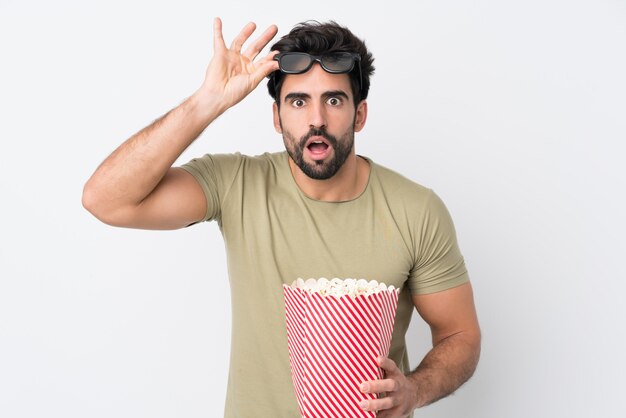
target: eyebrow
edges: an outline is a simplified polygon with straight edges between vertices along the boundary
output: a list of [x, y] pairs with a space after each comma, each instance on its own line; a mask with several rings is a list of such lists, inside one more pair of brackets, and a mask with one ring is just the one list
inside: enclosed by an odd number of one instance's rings
[[286, 102], [297, 99], [308, 99], [312, 97], [309, 94], [300, 92], [294, 92], [287, 94], [284, 99], [284, 102]]
[[[310, 99], [311, 95], [307, 93], [301, 92], [293, 92], [286, 95], [283, 102], [287, 102], [292, 100], [301, 99]], [[333, 90], [322, 93], [322, 98], [326, 99], [330, 97], [334, 97], [339, 96], [349, 100], [349, 96], [342, 90]]]
[[345, 100], [349, 100], [349, 96], [342, 90], [333, 90], [331, 91], [323, 92], [322, 97], [326, 99], [326, 98], [339, 96], [345, 98]]

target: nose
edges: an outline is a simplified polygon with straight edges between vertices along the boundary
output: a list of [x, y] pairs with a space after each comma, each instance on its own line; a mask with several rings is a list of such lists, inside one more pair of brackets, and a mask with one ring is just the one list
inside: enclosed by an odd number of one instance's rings
[[317, 103], [310, 106], [309, 121], [310, 128], [314, 128], [321, 129], [326, 128], [327, 124], [327, 118], [326, 111], [325, 107], [323, 103]]

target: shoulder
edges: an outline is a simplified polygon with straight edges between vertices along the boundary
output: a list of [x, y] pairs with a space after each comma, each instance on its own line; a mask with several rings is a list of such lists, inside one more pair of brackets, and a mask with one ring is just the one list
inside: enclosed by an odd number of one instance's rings
[[243, 164], [250, 168], [267, 169], [276, 169], [288, 165], [287, 160], [287, 155], [286, 150], [282, 152], [275, 152], [271, 153], [267, 152], [259, 155], [252, 156], [239, 154], [241, 156]]
[[266, 153], [254, 156], [243, 154], [239, 152], [229, 153], [206, 154], [201, 157], [192, 159], [191, 161], [183, 165], [183, 169], [189, 166], [204, 167], [202, 168], [211, 167], [234, 170], [247, 169], [265, 169], [273, 167], [279, 167], [287, 163], [286, 152]]
[[241, 177], [243, 181], [250, 183], [271, 185], [276, 183], [278, 179], [285, 176], [288, 171], [288, 160], [286, 152], [279, 152], [271, 153], [267, 152], [259, 155], [254, 156], [239, 154], [239, 163], [237, 169], [237, 175]]
[[407, 220], [416, 227], [421, 227], [428, 223], [451, 222], [449, 211], [440, 196], [432, 189], [416, 182], [393, 170], [368, 160], [372, 168], [370, 181], [373, 195], [375, 199], [384, 201], [389, 210], [396, 216]]
[[363, 157], [369, 162], [371, 169], [371, 174], [370, 181], [374, 192], [383, 193], [387, 199], [390, 199], [408, 204], [422, 204], [431, 199], [434, 194], [433, 190], [391, 169], [376, 163], [369, 158]]

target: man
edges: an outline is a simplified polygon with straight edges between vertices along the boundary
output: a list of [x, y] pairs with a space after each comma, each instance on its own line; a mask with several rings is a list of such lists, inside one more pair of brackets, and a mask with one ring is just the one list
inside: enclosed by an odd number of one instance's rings
[[[456, 240], [452, 222], [441, 200], [431, 191], [355, 153], [354, 134], [364, 127], [367, 117], [367, 96], [373, 60], [362, 41], [337, 23], [308, 23], [299, 25], [272, 47], [272, 53], [254, 61], [278, 30], [273, 25], [241, 52], [256, 26], [247, 24], [228, 48], [223, 39], [220, 19], [214, 21], [214, 54], [201, 87], [186, 101], [126, 141], [103, 162], [84, 187], [83, 205], [102, 221], [115, 226], [155, 229], [182, 228], [204, 220], [216, 220], [225, 238], [233, 304], [232, 351], [225, 413], [226, 417], [298, 417], [299, 413], [289, 369], [282, 286], [298, 278], [372, 278], [401, 289], [389, 358], [378, 359], [386, 378], [361, 384], [360, 391], [386, 395], [359, 406], [368, 411], [378, 411], [378, 417], [405, 417], [414, 410], [450, 394], [471, 376], [479, 358], [480, 336], [469, 279]], [[239, 155], [207, 155], [175, 169], [171, 165], [214, 119], [247, 96], [267, 75], [269, 92], [273, 97], [274, 127], [282, 135], [287, 152], [250, 157]], [[432, 330], [433, 347], [414, 372], [409, 371], [404, 338], [414, 306]]]

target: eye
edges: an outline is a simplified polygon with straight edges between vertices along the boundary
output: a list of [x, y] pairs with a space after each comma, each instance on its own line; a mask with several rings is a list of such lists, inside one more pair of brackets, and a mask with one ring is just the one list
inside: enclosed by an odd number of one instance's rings
[[342, 104], [342, 100], [338, 97], [331, 97], [327, 99], [326, 103], [332, 106], [338, 106]]
[[291, 102], [291, 104], [292, 106], [297, 108], [301, 107], [305, 105], [305, 101], [302, 99], [296, 99]]

